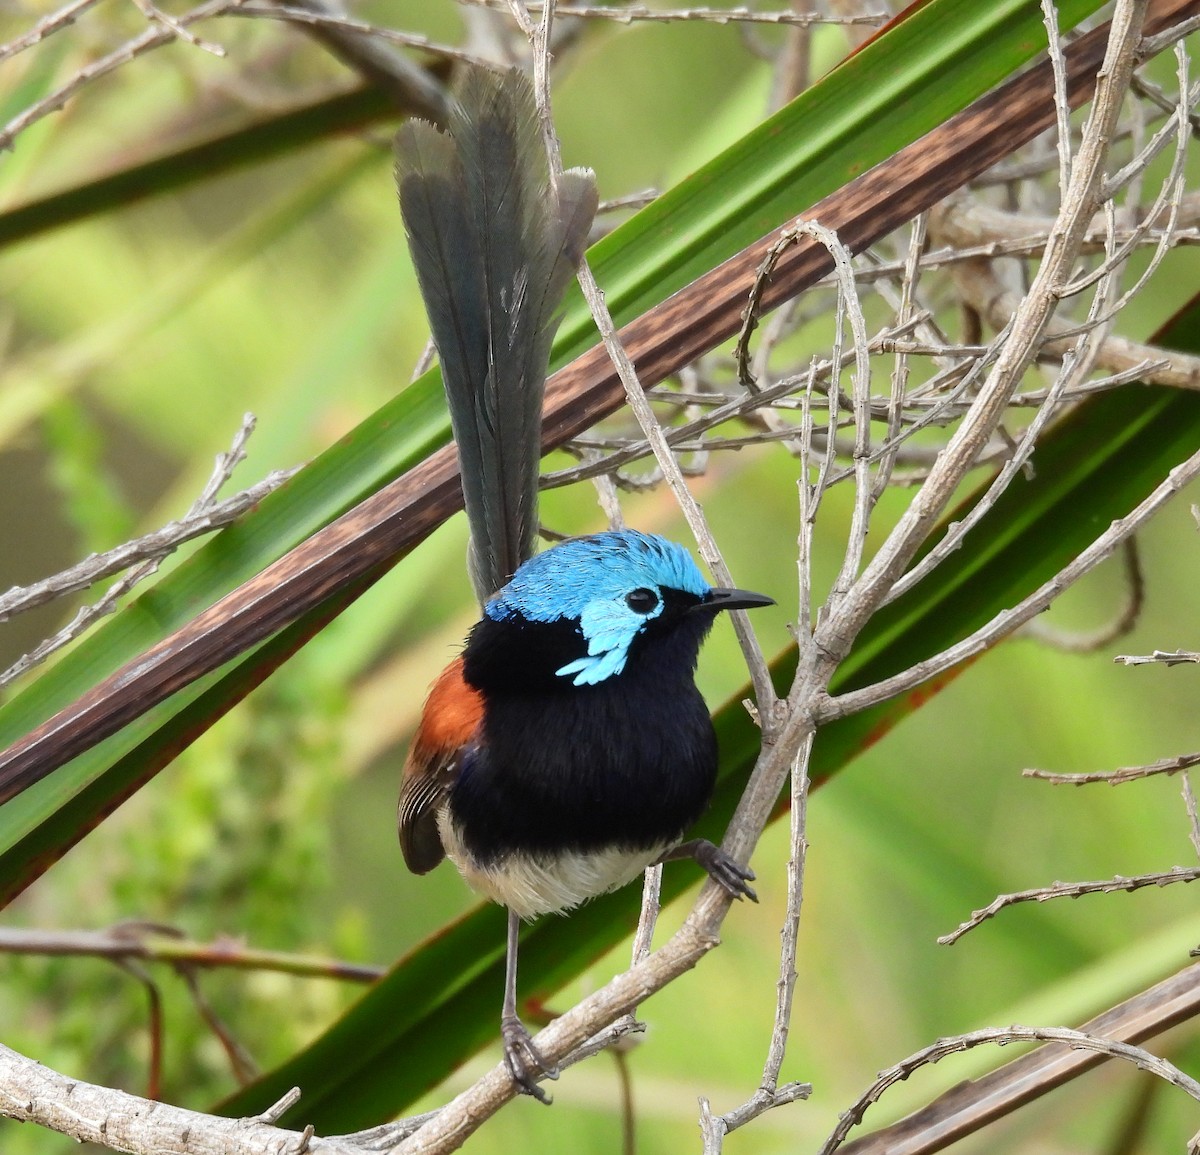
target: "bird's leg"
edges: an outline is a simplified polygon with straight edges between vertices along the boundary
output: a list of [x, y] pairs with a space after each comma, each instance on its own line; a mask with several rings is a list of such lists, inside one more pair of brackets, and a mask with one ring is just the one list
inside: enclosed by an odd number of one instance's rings
[[758, 901], [756, 892], [747, 884], [756, 877], [752, 870], [739, 864], [723, 850], [706, 839], [694, 839], [682, 843], [663, 854], [658, 861], [663, 862], [685, 858], [692, 858], [702, 866], [713, 880], [735, 899], [748, 898], [754, 902]]
[[517, 1015], [516, 1004], [516, 978], [520, 920], [513, 911], [509, 909], [505, 985], [501, 1029], [506, 1064], [520, 1091], [530, 1095], [548, 1106], [552, 1099], [534, 1080], [539, 1074], [551, 1079], [558, 1079], [558, 1068], [546, 1063], [535, 1046], [529, 1033]]

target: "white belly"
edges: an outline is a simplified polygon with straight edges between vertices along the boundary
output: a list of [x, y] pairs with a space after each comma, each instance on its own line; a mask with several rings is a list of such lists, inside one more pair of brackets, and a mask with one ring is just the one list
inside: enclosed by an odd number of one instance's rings
[[633, 881], [675, 844], [674, 840], [646, 849], [608, 849], [586, 852], [568, 852], [544, 859], [522, 854], [514, 854], [485, 866], [477, 863], [465, 849], [443, 808], [439, 818], [439, 832], [447, 854], [471, 889], [489, 899], [505, 906], [525, 920], [546, 913], [566, 911], [594, 897], [619, 888]]

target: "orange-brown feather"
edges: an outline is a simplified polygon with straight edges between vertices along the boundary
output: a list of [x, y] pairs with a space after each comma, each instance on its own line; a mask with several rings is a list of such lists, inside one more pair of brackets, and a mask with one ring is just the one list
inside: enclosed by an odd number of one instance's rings
[[483, 702], [480, 693], [465, 682], [463, 675], [463, 659], [460, 655], [447, 667], [433, 684], [427, 697], [413, 745], [413, 754], [420, 752], [428, 756], [458, 749], [472, 738], [483, 717]]
[[482, 720], [483, 706], [481, 696], [463, 679], [463, 660], [460, 656], [447, 667], [431, 687], [414, 740], [403, 770], [399, 804], [399, 837], [406, 864], [415, 873], [424, 874], [438, 864], [445, 854], [438, 828], [438, 815], [458, 771], [459, 752], [474, 736]]

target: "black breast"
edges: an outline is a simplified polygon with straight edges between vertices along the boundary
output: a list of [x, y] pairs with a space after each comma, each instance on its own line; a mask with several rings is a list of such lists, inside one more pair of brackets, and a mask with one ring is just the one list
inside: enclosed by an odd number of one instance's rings
[[581, 637], [573, 623], [482, 622], [473, 634], [466, 653], [466, 679], [485, 693], [483, 741], [467, 755], [450, 797], [450, 813], [472, 855], [484, 863], [513, 851], [550, 855], [560, 851], [650, 847], [674, 840], [705, 811], [714, 786], [717, 759], [716, 742], [707, 708], [692, 679], [697, 653], [712, 616], [701, 611], [637, 639], [623, 672], [593, 686], [578, 686], [552, 672], [586, 651]]

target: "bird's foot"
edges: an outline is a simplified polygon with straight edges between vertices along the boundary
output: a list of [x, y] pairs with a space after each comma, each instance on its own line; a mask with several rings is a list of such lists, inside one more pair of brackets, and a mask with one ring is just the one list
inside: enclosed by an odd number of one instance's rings
[[513, 1079], [522, 1093], [527, 1094], [548, 1106], [552, 1099], [535, 1081], [539, 1076], [555, 1080], [559, 1077], [559, 1068], [545, 1062], [524, 1025], [515, 1015], [505, 1015], [501, 1022], [501, 1032], [504, 1049], [505, 1062]]
[[736, 899], [747, 898], [754, 902], [758, 901], [756, 892], [747, 884], [755, 879], [755, 873], [748, 867], [742, 866], [718, 846], [705, 839], [695, 839], [681, 844], [663, 856], [663, 860], [690, 857], [695, 859], [706, 871], [730, 896]]

